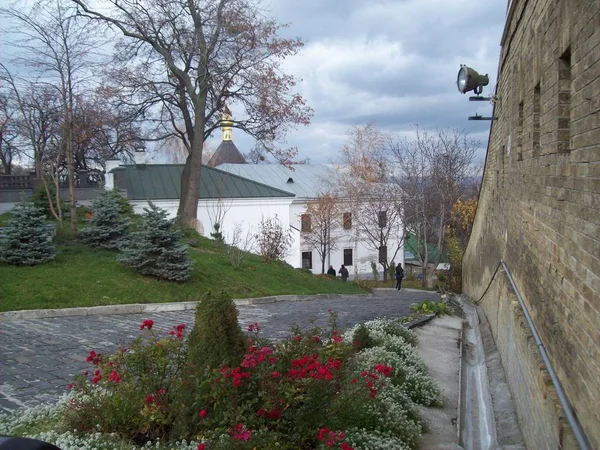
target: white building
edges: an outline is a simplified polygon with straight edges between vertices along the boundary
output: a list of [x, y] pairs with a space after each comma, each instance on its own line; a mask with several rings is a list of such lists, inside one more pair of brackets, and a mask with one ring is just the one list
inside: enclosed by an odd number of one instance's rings
[[[294, 166], [294, 170], [278, 164], [240, 164], [244, 159], [231, 140], [231, 129], [224, 127], [224, 139], [209, 162], [219, 164], [217, 168], [202, 166], [201, 175], [200, 197], [198, 207], [199, 232], [203, 235], [209, 237], [215, 222], [220, 222], [222, 233], [229, 242], [236, 227], [240, 228], [242, 237], [250, 236], [256, 233], [263, 218], [276, 216], [284, 228], [290, 230], [293, 241], [285, 261], [294, 267], [311, 269], [313, 273], [321, 273], [321, 260], [317, 251], [306, 244], [303, 234], [307, 232], [306, 206], [308, 201], [327, 191], [328, 180], [334, 179], [333, 169], [326, 165], [303, 164]], [[171, 217], [175, 217], [179, 205], [180, 181], [183, 165], [171, 164], [146, 164], [143, 153], [137, 153], [135, 165], [120, 165], [118, 161], [106, 161], [106, 189], [118, 188], [127, 196], [137, 213], [141, 213], [149, 200], [169, 212]], [[372, 273], [371, 261], [378, 262], [379, 250], [370, 247], [353, 226], [351, 211], [340, 213], [337, 243], [327, 259], [325, 270], [332, 264], [337, 272], [342, 264], [346, 265], [351, 275], [368, 275]], [[388, 247], [393, 255], [405, 230], [399, 228], [388, 242]], [[403, 262], [403, 249], [400, 248], [395, 259], [396, 263]]]

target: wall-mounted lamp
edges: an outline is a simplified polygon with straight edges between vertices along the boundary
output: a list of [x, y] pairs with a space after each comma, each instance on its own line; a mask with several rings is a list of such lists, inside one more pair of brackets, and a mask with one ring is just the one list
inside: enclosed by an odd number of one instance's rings
[[458, 73], [456, 85], [457, 84], [458, 91], [464, 94], [471, 91], [478, 95], [482, 93], [483, 87], [489, 85], [489, 79], [488, 75], [481, 75], [473, 69], [462, 64]]

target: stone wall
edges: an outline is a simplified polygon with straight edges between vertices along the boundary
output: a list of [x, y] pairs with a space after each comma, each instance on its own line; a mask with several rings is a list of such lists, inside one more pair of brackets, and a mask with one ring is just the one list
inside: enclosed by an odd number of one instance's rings
[[[512, 0], [503, 37], [494, 116], [498, 118], [492, 126], [483, 182], [473, 230], [463, 263], [463, 290], [476, 301], [483, 295], [500, 259], [505, 260], [528, 307], [557, 374], [593, 448], [600, 448], [600, 278], [600, 21], [599, 2], [595, 0]], [[570, 431], [564, 424], [561, 411], [519, 308], [503, 277], [500, 273], [480, 302], [490, 322], [516, 402], [520, 423], [529, 448], [575, 448]]]

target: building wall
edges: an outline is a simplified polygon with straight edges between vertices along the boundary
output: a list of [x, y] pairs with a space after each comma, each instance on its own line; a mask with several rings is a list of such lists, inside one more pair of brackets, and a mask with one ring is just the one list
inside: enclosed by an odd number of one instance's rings
[[[372, 275], [371, 261], [378, 262], [378, 251], [369, 246], [367, 241], [357, 235], [355, 220], [350, 230], [341, 229], [342, 216], [340, 212], [339, 219], [340, 227], [333, 232], [335, 245], [325, 263], [325, 272], [331, 264], [338, 271], [344, 262], [344, 249], [353, 249], [353, 264], [347, 267], [351, 277], [368, 275]], [[321, 259], [317, 251], [304, 241], [301, 232], [297, 231], [301, 229], [301, 216], [306, 213], [306, 201], [295, 201], [290, 207], [290, 223], [294, 229], [295, 237], [300, 243], [295, 249], [293, 262], [289, 262], [295, 267], [302, 267], [301, 252], [312, 251], [312, 272], [316, 274], [321, 273]], [[391, 259], [398, 245], [398, 236], [403, 236], [404, 232], [402, 227], [398, 225], [398, 229], [388, 241], [388, 255]], [[404, 265], [404, 250], [401, 246], [394, 259], [396, 265], [399, 261]], [[381, 272], [381, 267], [378, 263], [378, 267]]]
[[600, 448], [600, 278], [600, 23], [599, 2], [595, 0], [512, 0], [503, 37], [494, 115], [498, 118], [492, 126], [479, 204], [471, 237], [463, 262], [463, 290], [475, 300], [479, 299], [492, 328], [514, 396], [523, 433], [529, 448], [576, 448], [546, 373], [542, 367], [526, 323], [501, 272], [497, 274], [490, 288], [485, 292], [500, 259], [505, 260], [530, 311], [553, 366], [593, 448]]
[[[306, 207], [304, 202], [292, 202], [292, 198], [286, 199], [264, 199], [200, 200], [198, 208], [198, 216], [201, 226], [200, 233], [209, 238], [220, 209], [224, 215], [222, 233], [229, 243], [236, 226], [240, 226], [242, 230], [242, 239], [248, 235], [253, 236], [258, 230], [262, 218], [278, 216], [283, 227], [291, 231], [292, 241], [290, 249], [284, 260], [293, 267], [298, 268], [302, 267], [302, 251], [312, 251], [313, 263], [312, 272], [316, 274], [321, 273], [321, 265], [319, 256], [315, 249], [311, 249], [302, 243], [300, 217], [305, 211]], [[353, 248], [353, 265], [347, 268], [351, 275], [371, 273], [370, 261], [377, 261], [378, 253], [356, 238], [354, 230], [344, 233], [339, 240], [337, 248], [332, 253], [328, 264], [332, 264], [338, 271], [343, 261], [343, 249]], [[153, 202], [159, 207], [167, 210], [170, 218], [175, 218], [179, 203], [175, 200], [158, 200]], [[131, 201], [136, 213], [141, 214], [147, 205], [146, 201]], [[401, 248], [395, 262], [403, 262], [403, 250]], [[258, 246], [254, 245], [249, 249], [254, 252], [258, 252]], [[396, 241], [390, 240], [390, 248]], [[251, 239], [254, 244], [256, 239]]]

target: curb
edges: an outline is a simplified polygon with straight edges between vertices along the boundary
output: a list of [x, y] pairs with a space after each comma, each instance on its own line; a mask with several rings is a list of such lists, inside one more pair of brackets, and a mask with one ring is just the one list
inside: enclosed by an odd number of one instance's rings
[[426, 316], [425, 316], [405, 324], [404, 325], [406, 328], [411, 329], [425, 324], [432, 320], [432, 319], [436, 317], [435, 313], [430, 315]]
[[[42, 319], [60, 317], [101, 315], [111, 315], [132, 314], [164, 312], [185, 311], [195, 309], [199, 301], [191, 301], [187, 302], [158, 303], [144, 304], [111, 305], [88, 307], [81, 307], [61, 309], [44, 309], [0, 312], [0, 321]], [[341, 298], [340, 297], [354, 296], [358, 297], [363, 296], [367, 297], [371, 294], [317, 294], [313, 295], [288, 295], [261, 297], [244, 299], [233, 299], [235, 306], [244, 306], [266, 304], [288, 301], [306, 301]]]

